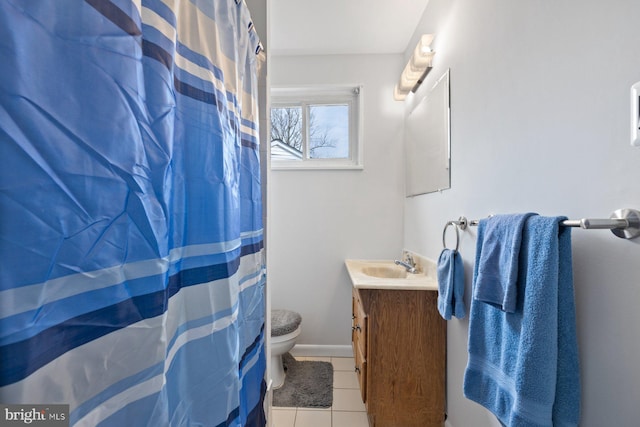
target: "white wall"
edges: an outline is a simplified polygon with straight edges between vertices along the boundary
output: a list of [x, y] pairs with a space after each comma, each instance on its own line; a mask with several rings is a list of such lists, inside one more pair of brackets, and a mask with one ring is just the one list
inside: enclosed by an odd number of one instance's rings
[[345, 258], [399, 258], [402, 248], [403, 197], [402, 104], [392, 100], [393, 86], [402, 68], [402, 55], [397, 55], [271, 57], [269, 71], [272, 86], [322, 84], [362, 84], [364, 104], [364, 170], [311, 171], [274, 170], [270, 173], [269, 252], [269, 279], [272, 307], [292, 309], [302, 314], [303, 331], [297, 342], [308, 345], [350, 345], [351, 305], [351, 286], [344, 264]]
[[[618, 0], [611, 2], [571, 0], [544, 2], [501, 0], [431, 0], [407, 50], [413, 48], [420, 33], [436, 33], [434, 67], [426, 87], [447, 68], [451, 68], [452, 190], [405, 200], [405, 247], [437, 260], [441, 248], [442, 230], [446, 221], [463, 215], [476, 219], [495, 213], [534, 211], [544, 215], [565, 215], [571, 218], [606, 217], [616, 209], [626, 207], [640, 208], [640, 149], [629, 147], [629, 87], [640, 78], [638, 19], [640, 4], [637, 0]], [[637, 365], [640, 354], [640, 239], [629, 241], [616, 238], [608, 230], [573, 230], [573, 256], [582, 382], [582, 427], [639, 425], [640, 370]], [[462, 395], [462, 381], [467, 359], [468, 320], [448, 322], [448, 412], [452, 427], [479, 427], [496, 425], [491, 415]], [[460, 250], [465, 261], [467, 308], [475, 252], [476, 230], [465, 231]], [[406, 106], [424, 94], [424, 86]]]

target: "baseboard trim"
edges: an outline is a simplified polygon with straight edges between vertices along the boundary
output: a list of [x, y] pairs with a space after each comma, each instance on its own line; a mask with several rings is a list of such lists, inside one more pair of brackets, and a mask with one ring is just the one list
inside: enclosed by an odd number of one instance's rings
[[320, 345], [296, 344], [290, 352], [293, 356], [306, 357], [353, 357], [352, 347], [349, 345]]

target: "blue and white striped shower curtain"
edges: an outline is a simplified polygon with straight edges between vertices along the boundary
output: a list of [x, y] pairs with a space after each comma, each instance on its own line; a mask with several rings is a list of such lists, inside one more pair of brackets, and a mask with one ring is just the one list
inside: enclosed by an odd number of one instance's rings
[[256, 83], [258, 40], [243, 0], [2, 0], [0, 10], [0, 404], [69, 404], [71, 426], [264, 426], [264, 287], [265, 283]]

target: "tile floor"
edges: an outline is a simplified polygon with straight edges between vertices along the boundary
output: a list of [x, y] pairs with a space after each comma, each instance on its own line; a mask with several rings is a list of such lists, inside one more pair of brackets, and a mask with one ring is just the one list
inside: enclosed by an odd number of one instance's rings
[[322, 409], [273, 407], [271, 427], [368, 427], [368, 423], [364, 405], [361, 399], [359, 387], [354, 369], [355, 364], [353, 358], [321, 357], [298, 357], [297, 360], [318, 360], [331, 362], [334, 368], [333, 403], [332, 408]]

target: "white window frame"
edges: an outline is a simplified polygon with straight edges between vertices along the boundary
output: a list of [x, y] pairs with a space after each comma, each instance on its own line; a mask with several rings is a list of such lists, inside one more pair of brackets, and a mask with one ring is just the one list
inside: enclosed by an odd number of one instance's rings
[[[268, 114], [272, 108], [301, 107], [303, 112], [303, 156], [301, 160], [283, 160], [271, 159], [270, 163], [273, 170], [328, 169], [363, 169], [362, 114], [363, 94], [362, 85], [345, 85], [343, 86], [317, 86], [295, 87], [272, 87], [270, 93], [271, 106]], [[349, 107], [349, 157], [341, 159], [313, 159], [308, 157], [308, 148], [307, 105], [324, 105], [347, 104]], [[271, 122], [269, 116], [269, 127]]]

